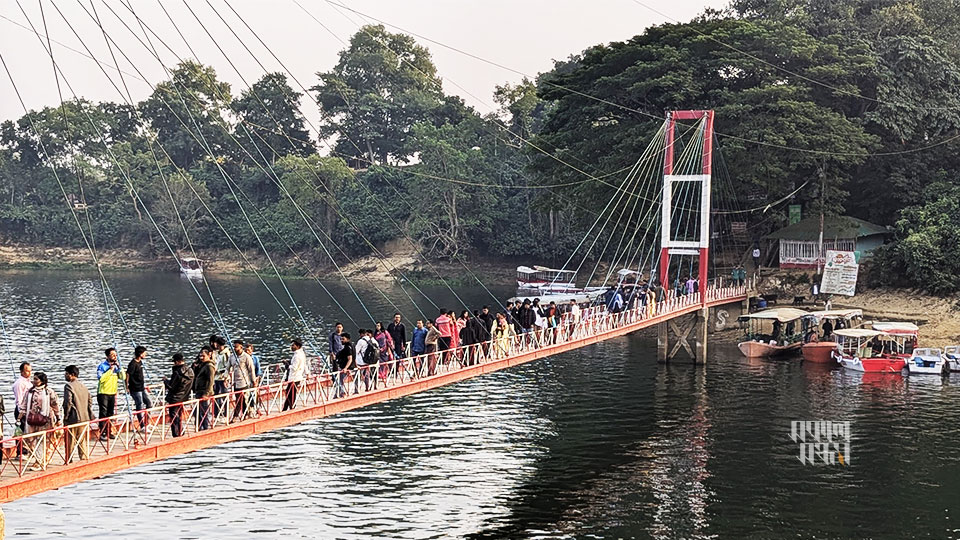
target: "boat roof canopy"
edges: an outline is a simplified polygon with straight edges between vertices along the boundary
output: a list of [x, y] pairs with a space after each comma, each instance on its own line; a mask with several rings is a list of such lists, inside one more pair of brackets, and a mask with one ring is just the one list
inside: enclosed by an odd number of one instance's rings
[[201, 259], [190, 257], [184, 257], [180, 258], [181, 262], [202, 262]]
[[887, 334], [885, 332], [861, 328], [856, 328], [854, 329], [843, 329], [835, 330], [833, 334], [845, 337], [862, 338], [870, 338]]
[[827, 319], [850, 319], [856, 317], [862, 317], [863, 315], [861, 309], [848, 309], [844, 310], [832, 310], [812, 312], [811, 314], [815, 316], [820, 320]]
[[888, 333], [902, 333], [916, 334], [920, 329], [915, 324], [907, 322], [874, 322], [872, 325], [875, 330]]
[[739, 320], [757, 319], [776, 320], [782, 322], [790, 322], [811, 315], [811, 313], [795, 308], [774, 308], [746, 315], [742, 315]]
[[539, 266], [534, 265], [532, 268], [527, 266], [517, 266], [517, 273], [525, 273], [530, 274], [540, 272], [554, 272], [566, 274], [576, 274], [576, 270], [572, 270], [552, 269], [547, 267]]

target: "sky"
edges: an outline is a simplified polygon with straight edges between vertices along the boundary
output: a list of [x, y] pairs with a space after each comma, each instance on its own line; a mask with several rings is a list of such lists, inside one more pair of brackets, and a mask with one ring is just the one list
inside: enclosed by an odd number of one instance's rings
[[[316, 84], [316, 73], [333, 68], [345, 43], [361, 24], [383, 21], [392, 32], [403, 30], [424, 36], [416, 40], [430, 50], [447, 94], [457, 94], [483, 114], [495, 110], [491, 95], [496, 85], [519, 82], [523, 78], [551, 69], [553, 63], [593, 45], [628, 39], [651, 25], [691, 19], [707, 7], [722, 8], [727, 0], [596, 0], [592, 2], [556, 0], [242, 0], [162, 0], [130, 0], [133, 10], [147, 26], [165, 66], [172, 67], [181, 58], [195, 57], [216, 69], [219, 79], [229, 82], [235, 96], [263, 75], [264, 71], [218, 17], [215, 8], [270, 72], [284, 70], [229, 9], [231, 5], [274, 52], [304, 88]], [[59, 87], [65, 98], [77, 95], [96, 101], [122, 101], [120, 90], [125, 82], [134, 101], [140, 101], [151, 93], [150, 85], [166, 77], [163, 66], [122, 24], [111, 8], [135, 31], [140, 31], [133, 16], [120, 0], [42, 0], [43, 19], [38, 1], [19, 0], [37, 30], [50, 36], [54, 57], [64, 74]], [[50, 58], [15, 0], [0, 1], [0, 51], [28, 109], [59, 105], [58, 88]], [[0, 74], [0, 120], [20, 118], [24, 111], [5, 72]], [[80, 3], [89, 10], [92, 1], [102, 25], [117, 47], [112, 48], [123, 73], [123, 79], [118, 75], [103, 33]], [[314, 103], [304, 99], [302, 111], [313, 124], [318, 116]], [[427, 38], [501, 65], [495, 66], [423, 39]], [[84, 42], [110, 75], [113, 85], [84, 50]], [[196, 22], [199, 17], [213, 38]]]

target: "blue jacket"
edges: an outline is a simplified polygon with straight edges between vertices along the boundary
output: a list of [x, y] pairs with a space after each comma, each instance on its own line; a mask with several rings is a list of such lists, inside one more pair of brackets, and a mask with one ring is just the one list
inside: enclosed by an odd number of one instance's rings
[[414, 353], [423, 353], [425, 350], [425, 339], [427, 332], [427, 328], [415, 328], [413, 332], [411, 344], [411, 351]]

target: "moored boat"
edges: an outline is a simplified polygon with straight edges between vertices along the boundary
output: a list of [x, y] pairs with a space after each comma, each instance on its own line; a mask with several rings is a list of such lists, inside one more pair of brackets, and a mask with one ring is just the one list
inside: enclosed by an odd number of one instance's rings
[[960, 371], [960, 345], [952, 345], [944, 348], [944, 354], [949, 371]]
[[946, 360], [940, 348], [916, 348], [906, 362], [906, 366], [908, 370], [909, 374], [926, 374], [941, 375], [945, 373], [946, 369]]
[[745, 356], [753, 358], [781, 356], [798, 350], [802, 346], [803, 336], [807, 333], [814, 321], [808, 312], [793, 308], [775, 308], [741, 316], [739, 320], [744, 329], [744, 339], [738, 344], [738, 348]]
[[893, 333], [876, 329], [877, 322], [872, 329], [861, 328], [851, 329], [842, 329], [835, 332], [837, 339], [837, 348], [834, 354], [838, 363], [846, 369], [869, 373], [901, 373], [916, 344], [916, 333], [899, 332]]
[[862, 323], [862, 309], [849, 309], [847, 310], [832, 310], [815, 312], [811, 314], [816, 320], [816, 326], [822, 329], [822, 334], [812, 334], [817, 338], [806, 341], [801, 348], [804, 361], [816, 363], [835, 363], [832, 354], [836, 347], [836, 343], [833, 332], [838, 329], [859, 327]]

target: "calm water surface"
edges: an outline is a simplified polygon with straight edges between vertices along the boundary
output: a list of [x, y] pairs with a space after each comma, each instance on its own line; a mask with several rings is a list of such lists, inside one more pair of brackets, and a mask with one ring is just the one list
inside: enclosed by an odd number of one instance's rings
[[[698, 369], [684, 361], [658, 366], [651, 337], [636, 334], [429, 392], [140, 467], [5, 505], [8, 534], [15, 538], [285, 538], [809, 538], [957, 538], [960, 531], [960, 378], [863, 377], [797, 361], [747, 361], [731, 343], [713, 343], [709, 365]], [[114, 341], [97, 281], [86, 275], [32, 272], [0, 274], [0, 305], [13, 358], [1, 355], [6, 395], [20, 360], [26, 358], [51, 374], [60, 390], [64, 364], [78, 363], [89, 381], [104, 347]], [[108, 277], [131, 333], [113, 320], [124, 363], [129, 360], [131, 338], [151, 348], [147, 374], [154, 380], [170, 368], [166, 359], [174, 351], [192, 352], [214, 328], [188, 282], [169, 274], [121, 274]], [[285, 339], [299, 331], [256, 278], [210, 279], [218, 308], [233, 334], [255, 341], [268, 361], [286, 355]], [[802, 466], [789, 436], [790, 420], [850, 420], [854, 436], [850, 466]], [[354, 326], [314, 281], [287, 283], [307, 320], [323, 329], [339, 318]], [[433, 316], [436, 307], [416, 292], [392, 287], [383, 290], [411, 319], [422, 310]], [[387, 319], [395, 308], [368, 285], [357, 290], [375, 316]], [[332, 282], [330, 288], [362, 326], [369, 321], [350, 291]], [[434, 286], [423, 291], [450, 309], [460, 308], [449, 289]], [[455, 291], [472, 305], [493, 302], [485, 290]], [[278, 284], [268, 281], [278, 298], [287, 298]], [[504, 298], [511, 292], [502, 286], [492, 292]]]

